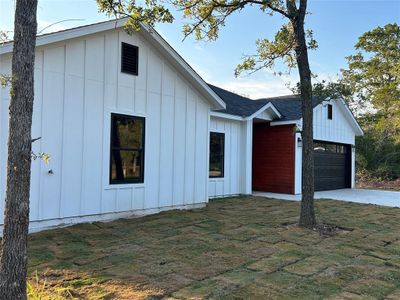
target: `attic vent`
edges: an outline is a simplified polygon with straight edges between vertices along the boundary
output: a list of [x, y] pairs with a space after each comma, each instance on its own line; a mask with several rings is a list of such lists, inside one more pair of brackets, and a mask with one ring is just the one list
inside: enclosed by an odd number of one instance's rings
[[121, 72], [126, 73], [133, 75], [138, 75], [138, 62], [139, 48], [135, 46], [126, 43], [122, 43], [121, 62]]

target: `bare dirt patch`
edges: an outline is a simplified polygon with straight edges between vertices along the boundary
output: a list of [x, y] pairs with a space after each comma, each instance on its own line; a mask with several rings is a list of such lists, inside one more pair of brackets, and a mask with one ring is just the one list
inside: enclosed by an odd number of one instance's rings
[[320, 234], [318, 235], [325, 237], [329, 237], [334, 236], [338, 234], [344, 234], [353, 231], [353, 229], [349, 228], [342, 227], [334, 224], [320, 223], [322, 224], [318, 224], [314, 229], [315, 230]]
[[356, 182], [356, 186], [357, 188], [368, 189], [380, 189], [385, 190], [400, 191], [400, 178], [396, 180], [371, 179], [363, 178], [358, 178]]

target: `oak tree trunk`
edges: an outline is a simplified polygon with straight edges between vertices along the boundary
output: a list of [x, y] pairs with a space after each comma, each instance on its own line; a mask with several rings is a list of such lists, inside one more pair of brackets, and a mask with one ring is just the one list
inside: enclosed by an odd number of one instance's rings
[[29, 220], [29, 203], [31, 160], [31, 131], [34, 95], [34, 68], [35, 46], [37, 27], [36, 13], [37, 9], [37, 0], [17, 0], [16, 5], [14, 25], [14, 41], [12, 61], [12, 77], [9, 128], [7, 174], [4, 226], [2, 244], [2, 250], [0, 262], [0, 300], [19, 299], [26, 299], [27, 255], [27, 240]]
[[313, 145], [313, 115], [312, 92], [311, 74], [308, 57], [307, 47], [304, 28], [304, 20], [306, 12], [307, 0], [302, 0], [296, 16], [291, 20], [294, 31], [296, 44], [295, 49], [297, 62], [300, 78], [300, 86], [302, 106], [302, 191], [302, 195], [299, 225], [308, 228], [313, 228], [316, 223], [314, 208], [314, 168]]

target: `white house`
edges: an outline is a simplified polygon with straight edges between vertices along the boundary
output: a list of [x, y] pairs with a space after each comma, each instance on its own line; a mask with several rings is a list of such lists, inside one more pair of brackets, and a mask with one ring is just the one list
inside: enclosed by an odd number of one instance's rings
[[[147, 214], [174, 208], [191, 208], [205, 205], [210, 197], [252, 193], [253, 188], [274, 191], [279, 184], [268, 184], [272, 180], [262, 172], [276, 173], [286, 185], [292, 181], [293, 189], [286, 192], [299, 193], [301, 184], [301, 158], [300, 135], [294, 131], [295, 126], [301, 126], [301, 113], [289, 114], [299, 100], [266, 99], [254, 101], [207, 84], [155, 31], [144, 26], [140, 33], [130, 36], [123, 31], [123, 20], [104, 22], [40, 36], [37, 39], [35, 70], [35, 97], [32, 136], [42, 138], [33, 144], [33, 151], [50, 153], [51, 158], [49, 166], [40, 161], [32, 161], [30, 220], [30, 231], [82, 222], [113, 219], [126, 216]], [[334, 175], [347, 177], [343, 186], [338, 182], [330, 187], [322, 175], [324, 188], [351, 187], [354, 182], [354, 137], [363, 132], [342, 100], [332, 100], [315, 106], [315, 140], [337, 143], [317, 144], [316, 156], [334, 154], [324, 149], [343, 149], [344, 163], [337, 168], [338, 173], [345, 164], [346, 173]], [[0, 97], [0, 195], [4, 200], [6, 176], [9, 88], [3, 88]], [[286, 167], [268, 170], [264, 166], [272, 165], [256, 149], [263, 149], [264, 153], [293, 153], [292, 178], [288, 179]], [[11, 73], [12, 42], [0, 47], [0, 74]], [[278, 147], [281, 136], [285, 137], [288, 150], [282, 151]], [[3, 221], [4, 204], [0, 208], [0, 227]], [[332, 119], [326, 118], [326, 109], [330, 109]], [[316, 166], [325, 171], [333, 166]], [[262, 143], [272, 137], [275, 143]], [[350, 156], [352, 168], [348, 169], [347, 163]], [[274, 128], [284, 128], [281, 135]]]

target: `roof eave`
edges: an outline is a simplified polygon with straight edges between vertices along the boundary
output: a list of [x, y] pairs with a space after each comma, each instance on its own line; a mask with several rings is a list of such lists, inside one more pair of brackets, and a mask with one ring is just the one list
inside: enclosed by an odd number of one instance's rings
[[255, 117], [264, 111], [270, 108], [274, 114], [275, 114], [276, 118], [282, 118], [282, 116], [281, 114], [275, 106], [270, 102], [267, 103], [255, 112], [249, 116], [244, 119], [249, 120], [256, 118]]
[[[225, 103], [190, 66], [155, 30], [143, 24], [141, 26], [142, 32], [146, 39], [160, 50], [160, 46], [171, 63], [181, 72], [185, 75], [185, 77], [200, 93], [211, 104], [213, 109], [225, 109], [226, 107]], [[127, 19], [126, 18], [116, 20], [112, 20], [71, 29], [44, 35], [42, 36], [38, 36], [36, 40], [36, 47], [38, 47], [79, 37], [97, 33], [100, 32], [123, 27]], [[0, 46], [0, 55], [11, 53], [13, 49], [13, 42], [10, 42]]]
[[222, 112], [215, 111], [211, 111], [210, 114], [210, 116], [226, 119], [240, 121], [245, 121], [246, 119], [245, 117], [231, 114], [226, 113]]

